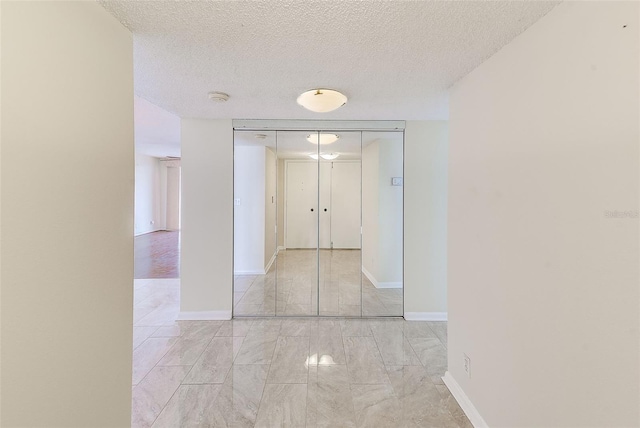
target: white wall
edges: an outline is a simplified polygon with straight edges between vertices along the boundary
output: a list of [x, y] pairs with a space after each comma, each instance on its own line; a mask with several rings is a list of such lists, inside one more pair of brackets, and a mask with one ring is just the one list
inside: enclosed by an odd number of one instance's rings
[[163, 168], [157, 158], [137, 153], [135, 155], [135, 203], [134, 234], [138, 235], [164, 229], [165, 227], [165, 196], [163, 191], [166, 180], [166, 170], [163, 175]]
[[180, 203], [181, 181], [181, 168], [177, 166], [166, 166], [166, 206], [165, 210], [166, 214], [166, 229], [173, 231], [179, 230], [181, 225], [180, 216]]
[[404, 220], [404, 275], [405, 317], [413, 319], [423, 318], [434, 319], [446, 316], [447, 308], [447, 196], [448, 144], [448, 125], [446, 121], [407, 121], [405, 131]]
[[269, 264], [274, 256], [277, 249], [275, 228], [277, 224], [276, 200], [277, 184], [277, 162], [275, 153], [270, 148], [264, 148], [265, 154], [265, 175], [264, 210], [265, 214], [264, 235], [264, 268], [267, 269]]
[[[638, 179], [639, 6], [637, 2], [564, 2], [462, 80], [452, 89], [450, 106], [449, 283], [449, 371], [490, 427], [624, 427], [639, 426], [639, 356]], [[471, 357], [471, 378], [467, 378], [462, 368], [462, 353]], [[632, 211], [632, 218], [607, 218], [606, 211]]]
[[1, 273], [2, 427], [46, 427], [130, 426], [131, 388], [134, 177], [132, 35], [96, 2], [2, 2], [2, 88], [1, 147], [2, 157], [1, 220], [2, 269]]
[[236, 274], [257, 274], [264, 273], [265, 259], [265, 148], [261, 146], [236, 146], [234, 152], [234, 199], [240, 199], [240, 205], [234, 206], [234, 270]]
[[231, 317], [233, 264], [231, 249], [233, 245], [233, 132], [231, 120], [182, 119], [182, 212], [181, 257], [181, 316], [185, 318], [208, 319], [216, 318], [227, 319]]

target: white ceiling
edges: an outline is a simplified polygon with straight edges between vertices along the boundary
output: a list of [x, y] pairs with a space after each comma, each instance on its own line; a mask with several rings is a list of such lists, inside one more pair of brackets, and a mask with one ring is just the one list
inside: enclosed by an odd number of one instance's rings
[[[224, 1], [115, 1], [100, 0], [101, 4], [134, 33], [135, 93], [179, 117], [266, 119], [408, 120], [448, 118], [447, 88], [485, 60], [545, 14], [559, 2], [527, 1], [294, 1], [273, 0], [258, 2]], [[350, 99], [345, 106], [331, 113], [321, 114], [306, 111], [294, 101], [301, 92], [316, 87], [334, 88], [344, 92]], [[209, 91], [228, 92], [232, 98], [226, 103], [213, 103], [206, 97]]]
[[156, 157], [180, 157], [180, 118], [135, 95], [134, 100], [134, 131], [136, 152], [146, 155]]

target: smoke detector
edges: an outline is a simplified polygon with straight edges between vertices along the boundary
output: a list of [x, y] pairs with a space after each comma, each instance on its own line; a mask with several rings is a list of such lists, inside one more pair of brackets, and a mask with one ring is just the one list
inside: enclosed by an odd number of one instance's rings
[[225, 93], [219, 92], [210, 92], [208, 95], [209, 99], [213, 101], [220, 102], [225, 102], [229, 100], [229, 95]]

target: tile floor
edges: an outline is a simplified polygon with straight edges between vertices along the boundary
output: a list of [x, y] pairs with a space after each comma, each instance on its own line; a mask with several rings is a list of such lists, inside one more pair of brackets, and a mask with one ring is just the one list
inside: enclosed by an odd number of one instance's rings
[[471, 427], [470, 423], [441, 380], [446, 368], [447, 323], [423, 322], [408, 322], [401, 319], [277, 318], [236, 319], [232, 321], [174, 321], [178, 312], [179, 279], [148, 279], [135, 281], [135, 301], [132, 427], [139, 427], [429, 427]]
[[316, 250], [282, 250], [266, 275], [235, 275], [234, 292], [234, 314], [241, 316], [271, 316], [275, 315], [298, 316], [316, 315], [331, 316], [359, 317], [364, 316], [403, 316], [402, 288], [376, 288], [361, 272], [361, 250], [320, 250], [319, 256]]

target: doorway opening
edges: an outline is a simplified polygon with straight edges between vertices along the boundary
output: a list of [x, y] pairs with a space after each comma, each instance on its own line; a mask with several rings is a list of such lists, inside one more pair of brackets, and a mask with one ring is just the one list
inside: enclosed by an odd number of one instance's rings
[[398, 128], [372, 130], [335, 128], [275, 129], [234, 127], [234, 316], [327, 316], [336, 317], [403, 316], [403, 130]]

